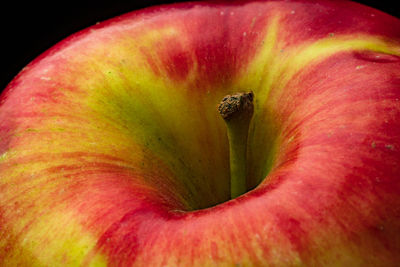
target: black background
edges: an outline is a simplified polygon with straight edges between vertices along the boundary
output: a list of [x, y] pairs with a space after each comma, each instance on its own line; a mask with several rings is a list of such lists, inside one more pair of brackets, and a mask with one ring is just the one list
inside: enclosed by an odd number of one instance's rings
[[[53, 1], [52, 3], [48, 1], [26, 1], [28, 2], [14, 1], [6, 4], [2, 3], [0, 6], [1, 48], [2, 54], [1, 63], [0, 91], [4, 88], [21, 69], [41, 53], [69, 35], [96, 23], [133, 10], [159, 4], [178, 2], [178, 1], [153, 0], [143, 1], [125, 1], [111, 0], [106, 2], [98, 1], [82, 1], [78, 3], [64, 1]], [[396, 7], [388, 1], [375, 1], [359, 0], [358, 2], [374, 7], [395, 16], [400, 17], [400, 9]]]

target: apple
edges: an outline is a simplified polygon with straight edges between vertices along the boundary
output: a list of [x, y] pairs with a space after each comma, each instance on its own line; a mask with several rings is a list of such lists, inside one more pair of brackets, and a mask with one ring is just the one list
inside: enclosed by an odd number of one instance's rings
[[160, 6], [129, 13], [95, 25], [68, 37], [38, 57], [16, 76], [1, 95], [0, 118], [0, 266], [364, 266], [399, 266], [400, 255], [400, 20], [377, 10], [349, 1], [278, 1], [194, 2]]

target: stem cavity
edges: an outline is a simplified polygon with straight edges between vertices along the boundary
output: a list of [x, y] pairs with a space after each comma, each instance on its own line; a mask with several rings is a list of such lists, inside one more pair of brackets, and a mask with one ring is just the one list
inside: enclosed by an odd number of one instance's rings
[[254, 107], [253, 100], [254, 96], [252, 92], [245, 93], [238, 93], [225, 96], [218, 107], [219, 112], [226, 124], [230, 151], [230, 179], [231, 199], [235, 198], [247, 192], [246, 177], [247, 149], [247, 143], [249, 127], [253, 115]]

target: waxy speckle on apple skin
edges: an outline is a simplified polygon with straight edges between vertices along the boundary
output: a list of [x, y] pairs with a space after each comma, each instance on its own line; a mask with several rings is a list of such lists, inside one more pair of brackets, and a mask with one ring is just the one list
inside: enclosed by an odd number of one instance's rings
[[[227, 3], [199, 2], [154, 8], [132, 13], [94, 26], [61, 42], [35, 60], [12, 81], [1, 98], [0, 119], [0, 265], [17, 266], [69, 265], [152, 266], [177, 265], [187, 266], [230, 265], [238, 264], [253, 266], [275, 265], [324, 266], [396, 266], [400, 260], [400, 180], [400, 108], [398, 100], [400, 96], [400, 24], [399, 20], [378, 11], [347, 1], [241, 1]], [[244, 88], [251, 88], [256, 96], [255, 112], [249, 135], [248, 188], [255, 188], [241, 197], [225, 202], [229, 197], [229, 154], [225, 128], [215, 108], [220, 98]]]

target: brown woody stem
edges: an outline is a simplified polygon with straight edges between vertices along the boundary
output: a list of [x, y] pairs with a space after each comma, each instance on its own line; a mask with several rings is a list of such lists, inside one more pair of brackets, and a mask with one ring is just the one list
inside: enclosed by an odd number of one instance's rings
[[221, 102], [218, 108], [219, 111], [226, 124], [230, 150], [230, 179], [231, 199], [235, 198], [247, 192], [246, 177], [247, 149], [247, 143], [249, 127], [254, 109], [253, 98], [254, 96], [252, 92], [246, 93], [238, 93], [231, 95], [225, 96]]

